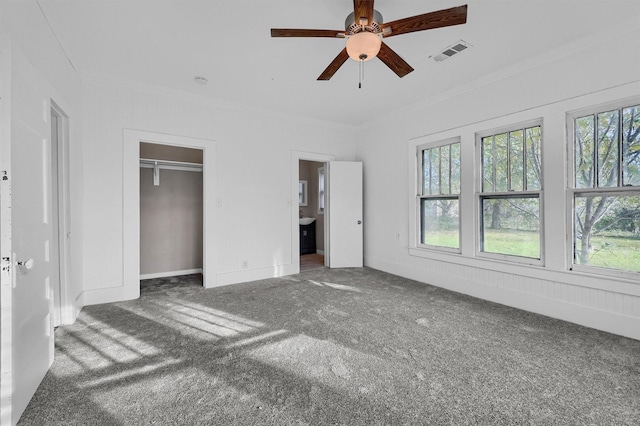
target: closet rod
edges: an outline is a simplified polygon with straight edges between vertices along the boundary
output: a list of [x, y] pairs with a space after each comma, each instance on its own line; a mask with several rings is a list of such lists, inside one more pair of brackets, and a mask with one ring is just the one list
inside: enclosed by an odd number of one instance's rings
[[157, 167], [162, 169], [185, 170], [202, 171], [203, 165], [198, 163], [182, 162], [178, 161], [164, 160], [158, 160], [142, 158], [140, 160], [140, 167], [151, 168]]

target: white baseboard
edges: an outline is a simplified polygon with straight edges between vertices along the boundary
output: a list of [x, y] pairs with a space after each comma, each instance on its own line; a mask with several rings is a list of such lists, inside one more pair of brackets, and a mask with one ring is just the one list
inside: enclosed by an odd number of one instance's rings
[[316, 254], [324, 255], [324, 250], [316, 250]]
[[221, 286], [259, 280], [295, 274], [299, 272], [299, 265], [287, 264], [289, 265], [276, 265], [269, 267], [236, 271], [227, 273], [217, 274], [217, 278], [215, 286]]
[[161, 272], [159, 273], [141, 274], [139, 279], [143, 280], [147, 279], [160, 278], [176, 276], [195, 274], [204, 272], [202, 268], [192, 269], [175, 271]]

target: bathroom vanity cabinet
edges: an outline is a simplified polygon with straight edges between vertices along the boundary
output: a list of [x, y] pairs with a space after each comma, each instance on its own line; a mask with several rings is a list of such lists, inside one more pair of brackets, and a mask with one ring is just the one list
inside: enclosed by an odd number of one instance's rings
[[300, 239], [300, 254], [309, 254], [316, 253], [316, 237], [315, 226], [316, 224], [315, 221], [307, 225], [299, 225]]

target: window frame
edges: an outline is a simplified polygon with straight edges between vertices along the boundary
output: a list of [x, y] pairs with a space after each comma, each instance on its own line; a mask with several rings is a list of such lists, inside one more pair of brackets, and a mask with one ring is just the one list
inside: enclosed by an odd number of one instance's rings
[[[462, 222], [461, 207], [462, 167], [460, 167], [460, 191], [456, 194], [439, 194], [435, 195], [429, 194], [423, 194], [424, 182], [423, 155], [424, 150], [459, 144], [459, 161], [462, 163], [461, 137], [453, 137], [445, 139], [426, 143], [416, 146], [416, 151], [417, 181], [415, 204], [416, 212], [416, 249], [429, 250], [457, 254], [461, 254], [462, 240]], [[422, 199], [435, 200], [458, 200], [458, 247], [456, 248], [422, 243], [423, 218], [422, 211]], [[450, 181], [451, 173], [449, 169], [449, 186], [451, 186]]]
[[[640, 185], [632, 186], [625, 186], [622, 177], [622, 156], [619, 150], [617, 162], [618, 186], [603, 187], [598, 185], [598, 171], [597, 164], [594, 168], [593, 187], [577, 187], [576, 176], [575, 123], [577, 119], [592, 115], [596, 118], [598, 114], [614, 111], [621, 111], [625, 108], [640, 104], [640, 98], [634, 97], [580, 109], [566, 113], [565, 119], [566, 131], [567, 166], [566, 164], [567, 177], [566, 216], [567, 230], [566, 245], [567, 249], [566, 258], [568, 270], [593, 275], [598, 275], [616, 278], [639, 280], [640, 273], [632, 271], [576, 263], [576, 222], [575, 201], [578, 196], [594, 196], [598, 197], [611, 196], [640, 196]], [[618, 150], [621, 146], [621, 132], [618, 131]], [[597, 153], [597, 147], [594, 146], [594, 157]], [[622, 118], [620, 113], [619, 124]]]
[[[475, 234], [476, 240], [475, 251], [476, 257], [526, 265], [545, 266], [544, 185], [544, 163], [543, 159], [544, 143], [544, 127], [542, 118], [534, 119], [486, 130], [475, 133], [476, 171], [475, 178], [476, 192], [475, 196], [477, 232]], [[527, 128], [540, 127], [540, 190], [529, 190], [524, 186], [522, 191], [509, 190], [505, 191], [483, 192], [484, 177], [482, 142], [483, 138], [522, 130], [524, 139]], [[487, 252], [482, 250], [484, 241], [484, 232], [483, 201], [489, 199], [507, 199], [509, 198], [521, 199], [526, 198], [538, 198], [539, 208], [539, 242], [540, 250], [538, 258], [499, 253]], [[507, 186], [511, 181], [511, 169], [509, 159], [506, 164], [509, 170], [507, 178]], [[523, 186], [526, 182], [526, 169], [523, 169]], [[526, 154], [522, 154], [524, 158], [526, 163]], [[526, 145], [525, 138], [522, 145]]]

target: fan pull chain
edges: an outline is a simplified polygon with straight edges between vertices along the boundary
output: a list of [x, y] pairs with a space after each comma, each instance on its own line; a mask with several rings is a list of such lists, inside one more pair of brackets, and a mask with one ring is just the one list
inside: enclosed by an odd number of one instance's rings
[[[360, 90], [362, 87], [362, 81], [364, 78], [364, 62], [367, 57], [367, 55], [363, 53], [359, 55], [360, 62], [359, 65], [359, 84], [358, 86]], [[361, 26], [361, 31], [365, 31], [365, 26], [363, 21], [362, 19], [364, 18], [360, 18]]]
[[361, 54], [359, 58], [360, 58], [359, 67], [359, 84], [358, 86], [360, 90], [362, 87], [362, 80], [364, 80], [364, 63], [367, 57], [367, 55], [365, 54]]

